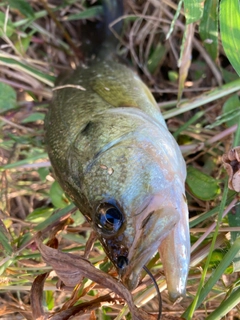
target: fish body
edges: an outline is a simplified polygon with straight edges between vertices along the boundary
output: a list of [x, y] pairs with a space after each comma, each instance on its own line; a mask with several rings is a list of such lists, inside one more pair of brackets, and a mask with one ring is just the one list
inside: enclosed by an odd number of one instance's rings
[[115, 266], [124, 284], [130, 289], [134, 289], [138, 284], [143, 265], [159, 250], [163, 264], [170, 296], [173, 301], [184, 294], [189, 264], [190, 247], [189, 242], [188, 215], [184, 184], [186, 176], [186, 166], [178, 145], [170, 133], [152, 94], [135, 72], [110, 58], [99, 57], [87, 67], [80, 67], [58, 84], [60, 88], [56, 88], [45, 122], [47, 151], [56, 177], [62, 187], [93, 227], [108, 256]]

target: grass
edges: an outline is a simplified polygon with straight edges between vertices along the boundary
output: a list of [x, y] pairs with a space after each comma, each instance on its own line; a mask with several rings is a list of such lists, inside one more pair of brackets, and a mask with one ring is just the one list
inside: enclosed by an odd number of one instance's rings
[[[65, 312], [81, 302], [86, 304], [84, 310], [79, 307], [77, 319], [129, 319], [129, 306], [125, 305], [123, 297], [112, 295], [106, 287], [84, 278], [78, 286], [70, 285], [63, 291], [54, 270], [44, 263], [35, 242], [38, 231], [45, 240], [58, 239], [60, 251], [86, 256], [97, 268], [115, 277], [116, 272], [106, 257], [103, 250], [92, 234], [90, 226], [86, 223], [80, 212], [74, 209], [54, 179], [44, 144], [43, 120], [51, 97], [54, 80], [60, 73], [75, 67], [79, 62], [80, 53], [79, 19], [90, 18], [97, 12], [83, 10], [82, 2], [73, 0], [45, 2], [34, 1], [10, 1], [10, 8], [6, 2], [0, 3], [0, 129], [0, 164], [1, 184], [0, 197], [0, 317], [4, 319], [32, 319], [30, 296], [32, 285], [36, 290], [36, 305], [40, 308], [42, 291], [35, 288], [43, 287], [44, 295], [44, 312], [51, 312], [56, 318], [60, 311]], [[239, 216], [239, 194], [227, 188], [227, 174], [223, 167], [222, 155], [240, 144], [239, 107], [238, 93], [240, 86], [238, 77], [227, 59], [219, 41], [218, 60], [210, 59], [200, 40], [197, 25], [193, 31], [190, 40], [192, 60], [185, 53], [186, 65], [190, 64], [186, 79], [179, 75], [178, 60], [180, 53], [180, 46], [185, 30], [183, 12], [174, 1], [163, 0], [160, 6], [158, 1], [150, 0], [142, 2], [128, 0], [124, 18], [124, 32], [119, 40], [118, 51], [142, 77], [153, 93], [160, 106], [169, 128], [179, 143], [189, 168], [195, 168], [188, 171], [187, 195], [190, 215], [192, 254], [186, 298], [174, 305], [169, 301], [161, 263], [157, 254], [148, 265], [154, 275], [162, 292], [163, 308], [162, 318], [179, 319], [182, 315], [188, 319], [240, 319], [239, 294], [239, 255], [240, 245], [238, 237], [240, 231]], [[159, 309], [155, 289], [147, 276], [143, 274], [143, 280], [133, 294], [134, 303], [143, 310], [153, 313]], [[178, 82], [179, 76], [183, 86], [182, 99], [178, 101], [179, 91]], [[49, 245], [53, 247], [57, 244], [50, 241]], [[170, 29], [172, 34], [165, 40]], [[208, 195], [203, 197], [202, 190]]]

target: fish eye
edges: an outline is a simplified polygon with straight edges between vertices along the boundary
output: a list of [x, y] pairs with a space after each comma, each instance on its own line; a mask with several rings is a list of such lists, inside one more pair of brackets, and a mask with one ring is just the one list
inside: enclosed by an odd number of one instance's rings
[[107, 203], [103, 203], [98, 207], [97, 214], [97, 224], [98, 228], [104, 231], [112, 233], [116, 233], [121, 227], [123, 223], [123, 215], [118, 208], [117, 208], [111, 204]]

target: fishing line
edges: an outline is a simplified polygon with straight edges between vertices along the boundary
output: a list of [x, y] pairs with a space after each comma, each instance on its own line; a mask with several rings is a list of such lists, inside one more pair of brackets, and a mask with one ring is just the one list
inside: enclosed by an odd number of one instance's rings
[[157, 320], [160, 320], [162, 312], [162, 300], [160, 291], [157, 283], [154, 277], [148, 268], [144, 265], [143, 268], [150, 277], [152, 280], [156, 289], [159, 301], [159, 311]]

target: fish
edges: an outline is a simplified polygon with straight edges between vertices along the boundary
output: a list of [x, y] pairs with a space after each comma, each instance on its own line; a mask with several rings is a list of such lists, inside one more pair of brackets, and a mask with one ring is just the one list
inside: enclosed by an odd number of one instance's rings
[[[123, 284], [131, 291], [138, 286], [143, 266], [159, 251], [166, 279], [169, 296], [172, 302], [185, 295], [190, 257], [190, 249], [188, 209], [185, 191], [186, 165], [178, 145], [169, 131], [156, 101], [148, 88], [134, 71], [123, 63], [118, 61], [112, 53], [113, 46], [108, 35], [96, 57], [57, 81], [52, 100], [45, 121], [45, 136], [46, 146], [55, 177], [65, 192], [79, 209], [96, 233], [107, 255], [114, 265]], [[122, 1], [103, 1], [107, 24], [121, 15]]]

